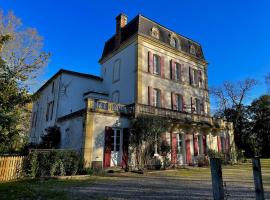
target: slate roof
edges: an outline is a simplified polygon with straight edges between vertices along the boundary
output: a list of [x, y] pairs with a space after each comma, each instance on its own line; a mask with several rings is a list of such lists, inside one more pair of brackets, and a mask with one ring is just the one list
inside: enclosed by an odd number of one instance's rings
[[[158, 40], [162, 43], [164, 43], [168, 45], [170, 45], [170, 36], [172, 32], [177, 38], [180, 42], [180, 47], [182, 48], [176, 49], [179, 51], [195, 57], [201, 60], [205, 60], [201, 46], [201, 45], [194, 41], [190, 39], [172, 31], [156, 22], [141, 15], [138, 15], [130, 21], [126, 26], [121, 29], [121, 42], [120, 44], [124, 42], [134, 35], [134, 34], [138, 34], [154, 38], [154, 39]], [[115, 35], [108, 40], [107, 42], [106, 40], [104, 47], [102, 55], [101, 60], [114, 51], [118, 48], [115, 44]], [[151, 30], [154, 26], [155, 27], [159, 30], [159, 39], [157, 39], [151, 36]], [[195, 48], [195, 50], [196, 54], [194, 55], [190, 53], [190, 48], [192, 44]]]

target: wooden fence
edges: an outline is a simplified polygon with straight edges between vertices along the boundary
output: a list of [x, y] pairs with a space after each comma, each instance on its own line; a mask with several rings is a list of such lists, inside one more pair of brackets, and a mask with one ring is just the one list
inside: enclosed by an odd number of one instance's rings
[[25, 157], [21, 156], [0, 156], [0, 182], [2, 181], [6, 181], [19, 178], [23, 176], [22, 175], [23, 161]]

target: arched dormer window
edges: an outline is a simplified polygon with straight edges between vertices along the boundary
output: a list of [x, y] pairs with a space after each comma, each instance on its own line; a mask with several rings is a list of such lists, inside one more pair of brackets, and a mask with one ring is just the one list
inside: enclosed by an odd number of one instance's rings
[[159, 39], [159, 29], [156, 27], [152, 27], [151, 31], [150, 35], [151, 33], [151, 36], [157, 39]]
[[190, 52], [191, 54], [196, 55], [196, 50], [194, 45], [191, 45], [190, 48]]

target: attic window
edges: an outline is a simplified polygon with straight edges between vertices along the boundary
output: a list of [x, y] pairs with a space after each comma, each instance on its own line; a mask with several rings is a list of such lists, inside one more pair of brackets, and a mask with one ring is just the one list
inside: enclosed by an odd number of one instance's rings
[[159, 32], [158, 28], [154, 27], [152, 27], [151, 32], [151, 36], [157, 39], [159, 39]]
[[194, 45], [191, 45], [190, 48], [190, 53], [194, 55], [196, 54], [196, 51]]
[[170, 40], [170, 45], [175, 48], [177, 47], [177, 43], [178, 43], [177, 39], [174, 37], [173, 36]]

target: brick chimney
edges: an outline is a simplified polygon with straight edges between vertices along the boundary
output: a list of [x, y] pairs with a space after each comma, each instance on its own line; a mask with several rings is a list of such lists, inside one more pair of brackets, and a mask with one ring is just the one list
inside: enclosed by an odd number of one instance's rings
[[119, 47], [119, 46], [121, 42], [121, 30], [127, 23], [127, 16], [124, 14], [123, 13], [119, 14], [116, 18], [116, 29], [115, 42], [115, 46], [116, 48]]

